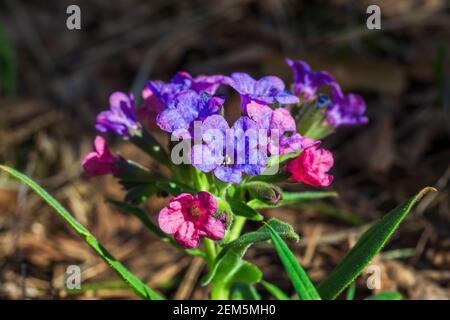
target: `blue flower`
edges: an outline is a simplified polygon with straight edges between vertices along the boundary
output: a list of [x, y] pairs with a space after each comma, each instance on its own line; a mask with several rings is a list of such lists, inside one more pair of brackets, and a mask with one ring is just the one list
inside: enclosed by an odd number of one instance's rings
[[285, 86], [283, 81], [279, 78], [275, 76], [267, 76], [260, 79], [256, 80], [246, 73], [233, 73], [231, 76], [224, 79], [224, 83], [227, 84], [237, 91], [241, 96], [241, 106], [243, 111], [246, 112], [246, 108], [247, 104], [253, 101], [263, 104], [271, 104], [277, 102], [282, 105], [287, 104], [294, 104], [299, 102], [299, 98], [285, 91]]
[[215, 176], [220, 180], [225, 182], [238, 183], [242, 180], [242, 174], [253, 175], [259, 175], [266, 167], [268, 159], [266, 150], [259, 147], [258, 142], [258, 127], [256, 122], [245, 116], [239, 118], [230, 129], [227, 122], [221, 115], [212, 115], [205, 119], [202, 126], [202, 138], [205, 144], [197, 144], [193, 146], [191, 153], [191, 159], [193, 166], [204, 172], [209, 172], [213, 171]]
[[220, 111], [224, 102], [224, 99], [210, 95], [206, 93], [197, 93], [191, 90], [188, 90], [176, 95], [164, 111], [158, 114], [156, 121], [158, 126], [163, 130], [169, 132], [173, 132], [179, 129], [185, 129], [187, 130], [191, 128], [191, 124], [196, 120], [201, 121], [211, 115], [218, 114]]

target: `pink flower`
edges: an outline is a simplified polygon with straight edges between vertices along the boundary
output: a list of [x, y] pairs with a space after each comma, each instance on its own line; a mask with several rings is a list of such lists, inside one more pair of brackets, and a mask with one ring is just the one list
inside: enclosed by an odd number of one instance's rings
[[331, 152], [325, 149], [313, 146], [306, 149], [296, 158], [287, 163], [284, 170], [291, 173], [290, 181], [301, 182], [317, 187], [327, 187], [333, 182], [333, 176], [328, 174], [327, 173], [333, 165], [333, 156]]
[[89, 177], [111, 174], [116, 173], [118, 169], [118, 162], [119, 158], [111, 153], [108, 147], [106, 140], [100, 136], [96, 136], [96, 137], [93, 143], [93, 147], [94, 151], [85, 156], [82, 162], [82, 166]]
[[224, 224], [218, 219], [213, 216], [217, 209], [217, 200], [209, 192], [200, 192], [193, 196], [187, 193], [183, 193], [171, 199], [170, 203], [159, 212], [158, 222], [161, 229], [166, 233], [170, 235], [174, 235], [174, 239], [182, 246], [186, 248], [194, 248], [198, 246], [200, 237], [206, 237], [215, 240], [219, 240], [223, 238], [225, 231]]

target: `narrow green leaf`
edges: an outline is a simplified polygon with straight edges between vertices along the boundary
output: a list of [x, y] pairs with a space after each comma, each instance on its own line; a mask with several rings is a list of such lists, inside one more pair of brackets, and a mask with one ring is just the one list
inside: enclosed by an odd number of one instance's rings
[[300, 299], [305, 300], [320, 300], [321, 298], [316, 289], [304, 270], [300, 265], [291, 251], [287, 245], [274, 229], [270, 225], [266, 224], [270, 233], [273, 243], [281, 260], [284, 267], [287, 272]]
[[252, 208], [250, 207], [246, 204], [240, 201], [232, 199], [228, 200], [227, 200], [231, 208], [232, 212], [236, 215], [245, 217], [250, 220], [257, 221], [261, 221], [265, 218], [262, 215]]
[[335, 192], [313, 191], [309, 192], [283, 192], [283, 198], [277, 204], [273, 205], [268, 204], [261, 201], [257, 199], [253, 199], [247, 203], [251, 207], [254, 209], [270, 208], [274, 207], [278, 207], [297, 204], [297, 203], [307, 201], [316, 200], [333, 197], [337, 197], [339, 195]]
[[399, 225], [417, 202], [421, 200], [424, 195], [431, 191], [437, 191], [434, 188], [428, 187], [422, 190], [417, 194], [393, 210], [376, 223], [362, 235], [354, 247], [350, 251], [343, 260], [327, 278], [319, 285], [318, 289], [323, 299], [334, 299], [359, 275], [370, 262], [375, 255], [382, 249]]
[[348, 287], [346, 296], [346, 300], [354, 300], [356, 288], [356, 286], [355, 282], [352, 282], [349, 287]]
[[163, 298], [143, 283], [143, 282], [130, 272], [107, 251], [88, 230], [75, 219], [72, 216], [62, 205], [35, 182], [15, 169], [0, 164], [0, 169], [4, 170], [27, 185], [32, 189], [46, 202], [79, 234], [86, 242], [107, 264], [111, 266], [116, 273], [135, 291], [137, 295], [145, 299], [158, 300]]
[[278, 300], [290, 300], [289, 296], [286, 294], [279, 288], [273, 284], [270, 283], [264, 280], [263, 279], [260, 283], [266, 290]]
[[[244, 234], [235, 240], [224, 245], [222, 251], [225, 251], [231, 248], [238, 246], [247, 245], [265, 241], [270, 240], [271, 238], [269, 231], [266, 225], [264, 225], [258, 229], [258, 230]], [[266, 223], [270, 226], [283, 238], [298, 241], [299, 237], [291, 225], [275, 218], [272, 218]]]
[[384, 292], [381, 292], [377, 294], [369, 296], [363, 300], [402, 300], [402, 296], [401, 293], [393, 291], [392, 292], [388, 291]]

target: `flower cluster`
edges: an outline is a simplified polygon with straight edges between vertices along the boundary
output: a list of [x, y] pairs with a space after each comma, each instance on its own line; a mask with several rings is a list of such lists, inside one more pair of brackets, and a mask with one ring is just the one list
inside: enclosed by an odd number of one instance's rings
[[[168, 82], [149, 80], [142, 92], [142, 105], [137, 108], [132, 94], [116, 92], [110, 96], [110, 108], [97, 116], [95, 128], [100, 132], [118, 135], [133, 142], [162, 164], [168, 166], [173, 176], [152, 178], [152, 173], [146, 169], [111, 153], [104, 138], [97, 136], [94, 142], [94, 150], [85, 157], [82, 164], [88, 177], [112, 174], [116, 176], [133, 199], [140, 199], [153, 194], [161, 188], [175, 195], [160, 212], [157, 220], [162, 231], [173, 236], [176, 242], [186, 248], [196, 248], [201, 238], [222, 240], [229, 224], [224, 214], [219, 214], [218, 203], [237, 199], [242, 202], [250, 201], [249, 197], [260, 199], [274, 206], [282, 197], [282, 190], [274, 184], [257, 180], [276, 164], [283, 167], [272, 173], [274, 182], [299, 182], [315, 187], [328, 187], [334, 179], [328, 172], [333, 165], [333, 157], [331, 152], [320, 147], [320, 140], [340, 126], [366, 124], [365, 103], [361, 97], [352, 93], [345, 95], [333, 76], [325, 71], [313, 71], [306, 62], [287, 59], [287, 63], [293, 71], [292, 93], [287, 89], [283, 81], [275, 76], [266, 76], [256, 80], [246, 73], [233, 73], [229, 75], [205, 75], [194, 77], [186, 72], [179, 72]], [[241, 116], [231, 125], [224, 116], [224, 107], [227, 97], [223, 93], [239, 94]], [[173, 158], [175, 147], [173, 141], [180, 141], [188, 145], [189, 149], [183, 156], [189, 166], [175, 165], [176, 161], [170, 161], [167, 148]], [[171, 143], [159, 144], [147, 130], [161, 129], [171, 135]], [[332, 94], [329, 98], [318, 90], [325, 86], [330, 87]], [[162, 181], [172, 187], [174, 183], [178, 188], [162, 188]], [[178, 185], [186, 185], [185, 192]]]

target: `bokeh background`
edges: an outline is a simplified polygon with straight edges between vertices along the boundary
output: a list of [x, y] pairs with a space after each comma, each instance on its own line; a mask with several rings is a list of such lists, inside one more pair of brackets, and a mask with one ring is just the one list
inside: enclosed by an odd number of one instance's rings
[[[105, 202], [105, 198], [120, 198], [124, 194], [117, 182], [108, 177], [88, 181], [82, 177], [81, 158], [90, 150], [96, 113], [106, 108], [109, 94], [117, 90], [138, 92], [148, 78], [168, 80], [179, 69], [195, 74], [246, 71], [257, 77], [268, 74], [280, 75], [288, 84], [292, 79], [283, 57], [303, 58], [315, 68], [332, 71], [346, 90], [361, 93], [367, 102], [370, 124], [340, 131], [323, 142], [335, 154], [335, 182], [330, 189], [339, 192], [340, 198], [291, 208], [273, 209], [264, 213], [291, 222], [303, 239], [297, 244], [291, 243], [291, 247], [314, 281], [320, 281], [337, 264], [367, 225], [425, 186], [434, 186], [440, 191], [426, 197], [402, 225], [392, 240], [374, 261], [382, 270], [382, 291], [397, 290], [407, 299], [448, 299], [450, 295], [450, 229], [449, 225], [450, 129], [450, 14], [448, 0], [301, 1], [289, 0], [221, 0], [211, 1], [137, 0], [45, 1], [5, 0], [0, 2], [0, 162], [15, 167], [33, 177], [68, 208], [113, 254], [142, 279], [171, 298], [206, 299], [208, 291], [197, 282], [205, 268], [200, 261], [183, 255], [155, 238], [135, 218], [117, 210]], [[66, 225], [51, 209], [26, 188], [4, 174], [0, 174], [0, 299], [77, 299], [136, 298], [112, 272]], [[263, 269], [266, 278], [289, 292], [293, 291], [273, 249], [267, 245], [257, 245], [246, 256]], [[64, 286], [65, 270], [71, 264], [80, 265], [83, 271], [81, 292], [67, 291]], [[156, 166], [131, 145], [117, 140], [112, 143], [114, 151], [150, 166]], [[66, 7], [71, 4], [80, 5], [82, 29], [70, 31], [66, 28]], [[381, 6], [382, 30], [368, 30], [366, 9], [371, 3]], [[144, 206], [153, 219], [167, 199], [154, 197]], [[357, 282], [356, 298], [363, 298], [372, 293], [366, 286], [367, 275], [362, 275]], [[236, 95], [230, 103], [237, 108], [239, 99]], [[268, 296], [262, 288], [258, 288], [264, 298]]]

